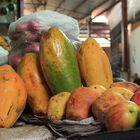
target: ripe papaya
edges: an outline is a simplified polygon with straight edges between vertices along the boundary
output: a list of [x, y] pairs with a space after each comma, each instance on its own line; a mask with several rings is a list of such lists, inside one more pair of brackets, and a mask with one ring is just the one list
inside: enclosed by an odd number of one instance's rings
[[103, 93], [107, 90], [104, 86], [100, 85], [93, 85], [89, 87], [95, 90], [100, 93]]
[[124, 102], [126, 100], [121, 94], [115, 93], [105, 93], [103, 94], [96, 99], [95, 102], [92, 103], [92, 112], [94, 116], [95, 116], [97, 120], [104, 123], [105, 119], [105, 113], [112, 107], [117, 104], [121, 102]]
[[126, 100], [130, 100], [131, 98], [134, 94], [135, 93], [130, 90], [126, 88], [122, 87], [111, 87], [113, 88], [109, 88], [104, 92], [107, 93], [117, 93], [122, 95]]
[[72, 93], [66, 92], [63, 92], [59, 93], [55, 95], [50, 98], [48, 107], [48, 111], [47, 115], [49, 120], [56, 122], [62, 119], [63, 119], [63, 118], [65, 115], [66, 106], [68, 101], [71, 94]]
[[79, 87], [81, 88], [76, 88], [73, 92], [68, 101], [66, 109], [66, 119], [78, 121], [84, 119], [88, 118], [90, 115], [90, 114], [92, 103], [102, 94], [88, 87]]
[[53, 93], [54, 94], [56, 94], [62, 92], [71, 92], [76, 88], [81, 86], [81, 82], [80, 75], [77, 62], [76, 55], [76, 54], [73, 43], [69, 40], [61, 30], [56, 27], [51, 27], [48, 32], [43, 32], [41, 36], [40, 50], [39, 55], [40, 53], [40, 61], [45, 78], [48, 84], [48, 85]]
[[12, 127], [17, 120], [20, 116], [24, 109], [26, 104], [27, 94], [27, 93], [24, 82], [23, 81], [21, 78], [10, 65], [2, 65], [4, 66], [0, 66], [0, 127], [4, 127], [7, 128]]
[[111, 66], [109, 61], [108, 57], [104, 51], [94, 39], [90, 38], [89, 38], [81, 44], [79, 50], [78, 48], [77, 56], [80, 69], [81, 75], [81, 76], [84, 80], [87, 86], [97, 85], [101, 85], [107, 88], [109, 88], [110, 84], [114, 83], [113, 82]]
[[126, 81], [122, 81], [124, 82], [116, 82], [111, 84], [110, 87], [110, 88], [115, 87], [122, 87], [132, 91], [132, 92], [136, 92], [139, 87], [140, 86], [132, 82]]
[[37, 54], [33, 53], [28, 53], [26, 54], [25, 54], [18, 66], [17, 70], [19, 74], [22, 78], [24, 80], [27, 91], [27, 99], [28, 103], [30, 106], [34, 114], [41, 115], [46, 115], [47, 113], [48, 105], [49, 95], [50, 95], [49, 91], [45, 82], [45, 80], [42, 73], [41, 68]]

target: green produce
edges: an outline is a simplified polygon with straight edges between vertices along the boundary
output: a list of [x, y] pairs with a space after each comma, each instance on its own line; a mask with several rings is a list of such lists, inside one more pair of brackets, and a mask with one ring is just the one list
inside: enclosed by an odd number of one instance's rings
[[65, 34], [56, 27], [51, 27], [48, 32], [43, 32], [41, 37], [40, 50], [40, 61], [44, 75], [45, 78], [48, 84], [48, 85], [53, 93], [54, 94], [56, 94], [62, 92], [71, 92], [76, 88], [81, 86], [81, 82], [80, 75], [76, 58], [76, 53], [74, 47], [74, 46], [70, 40], [65, 36]]
[[126, 80], [120, 77], [115, 77], [114, 79], [113, 77], [113, 82], [122, 82], [126, 81]]

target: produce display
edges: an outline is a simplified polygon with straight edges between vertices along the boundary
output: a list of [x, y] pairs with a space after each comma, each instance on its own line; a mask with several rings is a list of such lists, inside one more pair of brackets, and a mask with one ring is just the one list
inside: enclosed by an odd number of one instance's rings
[[[111, 67], [108, 56], [94, 38], [87, 38], [77, 49], [69, 37], [58, 27], [51, 27], [49, 30], [41, 32], [38, 39], [37, 37], [39, 49], [35, 52], [25, 51], [19, 59], [18, 54], [13, 52], [15, 57], [9, 57], [9, 65], [0, 66], [0, 116], [0, 127], [13, 127], [23, 111], [26, 104], [30, 106], [31, 110], [30, 114], [34, 115], [43, 116], [51, 122], [57, 123], [64, 120], [70, 120], [79, 122], [90, 117], [92, 117], [98, 122], [102, 123], [105, 127], [107, 131], [113, 131], [131, 129], [140, 126], [140, 89], [139, 85], [124, 80], [117, 82], [113, 82], [113, 79]], [[20, 31], [22, 25], [22, 29], [27, 28], [27, 24], [21, 24], [20, 27], [16, 26], [16, 31]], [[27, 33], [29, 42], [35, 39], [31, 33]], [[10, 63], [13, 58], [16, 63], [16, 67]], [[16, 42], [16, 37], [13, 36], [13, 38]], [[12, 31], [11, 31], [10, 37], [12, 38]], [[35, 36], [36, 36], [38, 31], [37, 29]], [[21, 51], [19, 51], [19, 55], [21, 55]]]
[[135, 92], [135, 94], [131, 97], [130, 101], [132, 101], [136, 103], [136, 104], [140, 106], [140, 92]]
[[91, 86], [92, 85], [98, 84], [102, 85], [107, 88], [113, 83], [112, 72], [109, 60], [106, 54], [96, 41], [97, 40], [91, 39], [93, 38], [89, 38], [84, 42], [82, 43], [78, 51], [78, 54], [77, 54], [80, 70], [82, 78], [84, 79], [87, 86]]
[[39, 114], [46, 115], [47, 113], [49, 97], [49, 90], [46, 83], [42, 73], [41, 67], [39, 61], [39, 57], [34, 53], [26, 53], [20, 63], [19, 63], [17, 71], [18, 73], [24, 81], [27, 91], [27, 101], [31, 108], [34, 114], [41, 115]]
[[61, 92], [51, 97], [49, 101], [48, 108], [47, 118], [50, 120], [55, 122], [56, 121], [62, 120], [64, 118], [66, 107], [66, 105], [68, 101], [71, 94], [70, 92]]
[[108, 130], [124, 130], [136, 127], [137, 126], [139, 122], [138, 123], [139, 119], [139, 114], [140, 110], [138, 105], [133, 102], [129, 101], [124, 101], [126, 102], [121, 102], [109, 109], [109, 110], [106, 114], [105, 123]]
[[71, 92], [76, 88], [81, 86], [81, 82], [80, 75], [76, 58], [76, 54], [73, 43], [57, 28], [55, 27], [52, 28], [47, 31], [49, 32], [43, 32], [41, 37], [40, 48], [39, 57], [40, 55], [40, 61], [45, 79], [49, 86], [53, 94], [56, 94], [64, 91]]
[[[9, 58], [9, 63], [16, 69], [18, 64], [25, 53], [32, 52], [38, 53], [39, 51], [40, 45], [40, 41], [41, 33], [44, 31], [48, 31], [49, 28], [56, 26], [62, 30], [73, 42], [77, 42], [77, 38], [79, 34], [79, 28], [78, 21], [73, 18], [54, 11], [46, 10], [44, 11], [36, 12], [31, 14], [27, 16], [24, 16], [20, 18], [14, 22], [11, 23], [9, 27], [8, 34], [11, 40], [10, 45], [11, 43], [12, 50], [10, 51]], [[60, 19], [62, 20], [57, 20]]]
[[112, 107], [120, 102], [126, 101], [125, 100], [125, 99], [122, 95], [115, 93], [111, 93], [107, 92], [109, 93], [104, 93], [95, 100], [95, 102], [93, 102], [92, 107], [92, 111], [95, 116], [99, 121], [104, 122], [105, 120], [105, 113]]
[[123, 87], [132, 91], [132, 92], [136, 92], [136, 90], [140, 87], [136, 84], [131, 82], [126, 82], [128, 81], [124, 82], [116, 82], [111, 84], [110, 87], [110, 88], [115, 87]]
[[100, 85], [93, 85], [89, 87], [95, 90], [100, 93], [102, 93], [106, 91], [106, 88], [104, 86]]
[[72, 95], [71, 95], [69, 100], [68, 101], [66, 109], [66, 118], [72, 120], [80, 120], [88, 118], [89, 116], [90, 111], [92, 103], [96, 100], [96, 98], [100, 96], [100, 93], [97, 92], [90, 88], [86, 87], [79, 87], [81, 88], [76, 88], [72, 93]]
[[7, 65], [2, 65], [4, 66], [0, 66], [0, 127], [5, 127], [7, 128], [12, 127], [20, 116], [24, 109], [26, 104], [27, 95], [27, 91], [26, 90], [25, 85], [22, 79], [14, 70], [11, 66]]
[[125, 99], [130, 100], [131, 98], [134, 94], [135, 93], [130, 90], [123, 87], [113, 87], [108, 89], [104, 92], [109, 93], [117, 93], [122, 95]]

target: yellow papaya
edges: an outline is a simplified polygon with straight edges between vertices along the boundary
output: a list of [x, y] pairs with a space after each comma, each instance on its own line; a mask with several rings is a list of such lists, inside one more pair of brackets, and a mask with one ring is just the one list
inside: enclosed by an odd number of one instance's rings
[[17, 70], [19, 74], [23, 79], [25, 83], [25, 85], [27, 89], [27, 99], [28, 103], [32, 110], [34, 114], [41, 115], [45, 115], [47, 114], [47, 110], [49, 97], [49, 91], [45, 82], [44, 78], [42, 74], [41, 68], [37, 54], [33, 53], [29, 53], [25, 54], [20, 63], [18, 66]]
[[71, 94], [72, 93], [66, 92], [62, 92], [60, 93], [59, 93], [51, 97], [50, 101], [49, 99], [48, 112], [48, 119], [55, 122], [60, 120], [63, 119], [64, 115], [65, 115], [66, 105], [68, 101]]
[[27, 93], [24, 82], [23, 81], [21, 78], [10, 65], [2, 65], [4, 66], [0, 66], [0, 127], [4, 127], [7, 128], [12, 127], [17, 120], [20, 116], [24, 109], [26, 104], [27, 94]]
[[126, 100], [130, 100], [133, 95], [135, 95], [133, 94], [135, 93], [130, 90], [126, 88], [122, 87], [113, 87], [108, 89], [104, 92], [107, 93], [117, 93], [122, 95]]
[[0, 46], [7, 50], [8, 51], [12, 50], [11, 49], [9, 45], [4, 38], [5, 37], [0, 36]]
[[114, 83], [113, 82], [111, 66], [109, 61], [108, 57], [104, 51], [96, 41], [97, 40], [91, 39], [93, 38], [88, 38], [87, 40], [83, 42], [78, 50], [77, 56], [80, 69], [81, 75], [85, 82], [87, 86], [97, 85], [101, 85], [107, 88], [109, 88], [110, 84]]
[[90, 88], [95, 90], [96, 91], [100, 93], [103, 93], [107, 90], [104, 86], [100, 85], [94, 85], [90, 86]]
[[139, 87], [140, 86], [132, 82], [124, 81], [122, 82], [115, 82], [110, 85], [110, 88], [117, 87], [122, 87], [132, 91], [132, 92], [136, 92]]

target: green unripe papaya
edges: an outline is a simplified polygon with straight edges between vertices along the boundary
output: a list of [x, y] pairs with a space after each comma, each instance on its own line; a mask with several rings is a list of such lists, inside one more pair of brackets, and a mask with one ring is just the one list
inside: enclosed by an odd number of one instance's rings
[[40, 57], [40, 61], [44, 76], [48, 85], [54, 95], [55, 94], [62, 92], [71, 92], [76, 88], [81, 86], [80, 72], [79, 71], [76, 56], [76, 54], [73, 43], [71, 42], [61, 30], [56, 27], [53, 27], [49, 29], [48, 32], [43, 32], [41, 36], [40, 47], [40, 51], [39, 53]]

